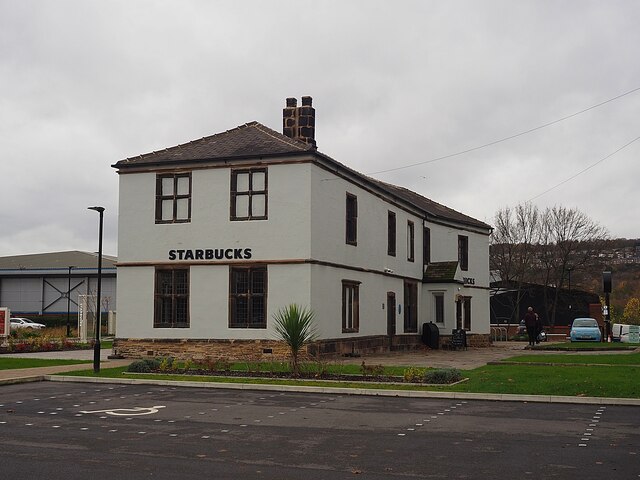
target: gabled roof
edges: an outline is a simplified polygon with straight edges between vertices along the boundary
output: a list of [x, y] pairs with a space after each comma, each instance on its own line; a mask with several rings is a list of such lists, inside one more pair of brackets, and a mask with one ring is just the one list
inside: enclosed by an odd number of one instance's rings
[[441, 283], [454, 282], [458, 265], [458, 261], [448, 261], [446, 262], [433, 262], [428, 265], [423, 278], [423, 283]]
[[372, 180], [388, 192], [408, 202], [422, 210], [428, 214], [427, 220], [451, 220], [484, 229], [492, 229], [490, 225], [478, 220], [438, 203], [408, 189], [376, 180]]
[[[56, 252], [0, 257], [0, 270], [29, 270], [62, 269], [67, 270], [70, 265], [76, 269], [85, 268], [96, 269], [98, 259], [96, 253], [77, 251], [65, 251], [63, 252]], [[115, 269], [116, 257], [103, 255], [102, 267], [106, 269]]]
[[428, 221], [450, 221], [483, 230], [490, 230], [491, 226], [440, 204], [407, 189], [374, 179], [352, 169], [330, 157], [317, 151], [315, 146], [286, 136], [254, 121], [227, 131], [209, 136], [180, 145], [122, 160], [111, 166], [121, 169], [150, 166], [175, 166], [184, 163], [224, 162], [228, 160], [311, 154], [316, 160], [327, 162], [331, 168], [343, 173], [347, 172], [349, 176], [363, 183], [411, 205], [424, 213]]
[[207, 161], [240, 158], [294, 154], [315, 151], [315, 146], [290, 138], [254, 121], [227, 131], [209, 136], [183, 144], [119, 161], [112, 167], [121, 168], [153, 164], [171, 164], [184, 161]]

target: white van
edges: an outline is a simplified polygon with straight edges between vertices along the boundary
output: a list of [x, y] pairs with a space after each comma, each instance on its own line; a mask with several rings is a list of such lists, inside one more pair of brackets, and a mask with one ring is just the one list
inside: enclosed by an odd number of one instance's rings
[[630, 325], [624, 324], [613, 324], [611, 328], [612, 328], [612, 338], [614, 342], [618, 342], [629, 343], [629, 339]]

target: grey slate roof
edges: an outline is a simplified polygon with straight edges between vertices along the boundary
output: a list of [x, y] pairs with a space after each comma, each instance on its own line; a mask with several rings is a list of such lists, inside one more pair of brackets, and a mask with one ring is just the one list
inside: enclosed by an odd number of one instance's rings
[[315, 147], [307, 143], [289, 138], [259, 123], [254, 121], [230, 130], [162, 150], [133, 157], [122, 160], [113, 165], [116, 168], [122, 168], [152, 164], [162, 164], [186, 161], [205, 161], [240, 158], [294, 154], [315, 151]]
[[341, 170], [350, 172], [364, 182], [374, 186], [392, 196], [407, 202], [425, 213], [428, 221], [448, 220], [474, 227], [489, 230], [492, 226], [444, 206], [410, 190], [371, 178], [352, 169], [330, 157], [317, 151], [315, 146], [288, 137], [254, 121], [227, 131], [209, 136], [180, 145], [122, 160], [112, 166], [123, 170], [142, 166], [165, 165], [175, 165], [184, 162], [212, 162], [236, 159], [290, 155], [305, 155], [312, 154], [329, 162]]
[[428, 265], [424, 275], [423, 280], [426, 283], [442, 283], [455, 281], [455, 275], [457, 271], [458, 263], [457, 261], [450, 261], [446, 262], [435, 262]]
[[[390, 193], [414, 205], [430, 215], [433, 220], [443, 219], [452, 220], [469, 225], [486, 229], [492, 229], [490, 225], [459, 212], [436, 202], [421, 195], [405, 188], [376, 180], [372, 180]], [[429, 220], [429, 215], [426, 220]]]
[[[0, 270], [31, 270], [62, 269], [67, 270], [70, 265], [76, 268], [81, 268], [96, 269], [98, 260], [97, 253], [84, 252], [80, 251], [66, 251], [64, 252], [57, 252], [34, 254], [10, 256], [0, 257]], [[116, 257], [103, 255], [102, 269], [115, 269]]]

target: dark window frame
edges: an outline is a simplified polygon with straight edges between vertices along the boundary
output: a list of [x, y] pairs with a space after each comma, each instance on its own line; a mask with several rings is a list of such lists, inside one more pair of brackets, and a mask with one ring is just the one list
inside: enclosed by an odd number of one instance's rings
[[441, 324], [445, 324], [445, 305], [444, 301], [445, 297], [444, 292], [433, 292], [434, 308], [434, 323]]
[[[231, 170], [230, 191], [230, 221], [268, 220], [268, 172], [267, 168], [244, 168], [242, 169], [235, 169]], [[248, 197], [248, 216], [241, 216], [237, 215], [237, 201], [238, 197], [244, 197]], [[253, 215], [253, 203], [254, 197], [264, 196], [264, 215]], [[249, 181], [248, 190], [244, 191], [238, 191], [237, 178], [239, 174], [249, 174]], [[253, 178], [256, 173], [264, 173], [264, 188], [260, 190], [254, 189], [254, 182]]]
[[342, 280], [342, 300], [341, 304], [342, 312], [342, 333], [354, 333], [359, 332], [359, 289], [361, 282], [349, 280]]
[[462, 235], [458, 235], [458, 259], [461, 271], [468, 271], [469, 267], [469, 237]]
[[396, 257], [397, 235], [397, 231], [396, 214], [392, 211], [388, 211], [388, 249], [387, 253], [390, 256]]
[[472, 297], [466, 295], [463, 299], [463, 305], [464, 329], [468, 331], [472, 330], [471, 329], [472, 317], [471, 301]]
[[407, 259], [410, 263], [415, 261], [415, 226], [413, 221], [409, 220], [407, 222]]
[[345, 242], [349, 245], [357, 246], [357, 231], [358, 209], [357, 196], [347, 192], [346, 194], [345, 213]]
[[431, 231], [429, 227], [423, 227], [423, 265], [426, 266], [431, 263]]
[[[250, 266], [231, 266], [229, 269], [229, 311], [228, 324], [229, 328], [263, 329], [267, 329], [267, 309], [268, 287], [268, 271], [266, 265], [254, 265]], [[246, 273], [247, 277], [246, 291], [239, 291], [238, 276], [242, 273]], [[239, 307], [242, 302], [246, 305], [246, 319], [241, 321], [238, 319]], [[262, 286], [262, 291], [255, 291], [257, 276], [261, 276]], [[253, 321], [256, 317], [261, 321]]]
[[[153, 328], [190, 328], [190, 272], [189, 267], [156, 267], [154, 285], [154, 317]], [[163, 292], [163, 282], [167, 280], [170, 274], [170, 292]], [[180, 314], [179, 309], [182, 305], [184, 309], [183, 315], [186, 316], [186, 321], [179, 321]], [[170, 316], [170, 321], [163, 321], [165, 316]], [[182, 279], [177, 277], [184, 275]], [[181, 292], [180, 286], [184, 286]], [[167, 313], [167, 307], [171, 310]]]
[[467, 331], [471, 331], [472, 316], [471, 318], [472, 312], [471, 304], [472, 296], [459, 296], [456, 301], [456, 329], [463, 329]]
[[[192, 178], [191, 171], [187, 173], [175, 173], [157, 174], [156, 179], [156, 196], [155, 219], [155, 224], [188, 223], [191, 221], [192, 207]], [[179, 200], [188, 200], [188, 218], [178, 218], [177, 214]], [[187, 194], [178, 194], [178, 182], [180, 178], [188, 178], [189, 182], [189, 190]], [[163, 219], [163, 203], [166, 201], [172, 201], [172, 212], [171, 219]], [[173, 190], [172, 194], [166, 194], [163, 190], [163, 180], [169, 178], [173, 178]]]

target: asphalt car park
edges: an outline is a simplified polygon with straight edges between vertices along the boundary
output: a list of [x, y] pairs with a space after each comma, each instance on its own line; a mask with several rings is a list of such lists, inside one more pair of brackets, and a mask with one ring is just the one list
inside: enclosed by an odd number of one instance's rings
[[347, 478], [360, 474], [369, 478], [578, 478], [583, 479], [640, 478], [640, 411], [634, 406], [575, 405], [356, 396], [254, 391], [211, 390], [155, 386], [43, 382], [3, 386], [0, 390], [0, 440], [5, 478], [34, 478], [42, 474], [51, 479], [226, 478], [306, 479]]

